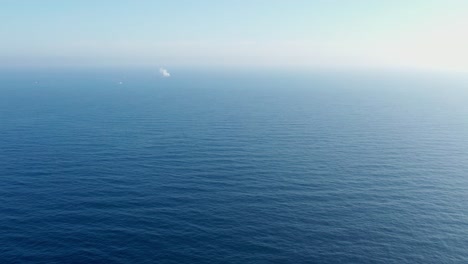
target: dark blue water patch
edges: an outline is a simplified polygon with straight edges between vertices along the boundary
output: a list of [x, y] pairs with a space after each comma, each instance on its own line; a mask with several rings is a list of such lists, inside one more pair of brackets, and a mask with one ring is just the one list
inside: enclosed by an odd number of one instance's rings
[[147, 72], [68, 72], [50, 73], [2, 75], [0, 94], [0, 258], [2, 263], [436, 263], [464, 263], [468, 261], [468, 217], [468, 180], [465, 176], [468, 169], [468, 108], [464, 100], [468, 92], [466, 82], [411, 78], [380, 77], [335, 77], [326, 75], [226, 74], [188, 74], [164, 80]]

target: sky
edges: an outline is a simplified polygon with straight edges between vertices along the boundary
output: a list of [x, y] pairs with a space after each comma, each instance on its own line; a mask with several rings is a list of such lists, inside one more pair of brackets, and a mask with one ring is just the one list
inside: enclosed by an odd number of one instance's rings
[[424, 69], [468, 72], [468, 1], [464, 0], [231, 0], [87, 0], [74, 1], [53, 0], [0, 0], [0, 66], [7, 67], [38, 66], [137, 66], [154, 65], [171, 67], [176, 66], [240, 67], [351, 68], [383, 68]]

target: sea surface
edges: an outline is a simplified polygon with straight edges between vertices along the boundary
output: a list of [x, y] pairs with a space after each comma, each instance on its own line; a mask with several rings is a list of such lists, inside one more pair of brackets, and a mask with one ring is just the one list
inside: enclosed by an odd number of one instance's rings
[[436, 76], [432, 74], [362, 73], [210, 71], [171, 68], [171, 78], [161, 78], [157, 70], [72, 70], [50, 70], [1, 70], [0, 75], [0, 263], [352, 263], [468, 263], [468, 80], [452, 76]]

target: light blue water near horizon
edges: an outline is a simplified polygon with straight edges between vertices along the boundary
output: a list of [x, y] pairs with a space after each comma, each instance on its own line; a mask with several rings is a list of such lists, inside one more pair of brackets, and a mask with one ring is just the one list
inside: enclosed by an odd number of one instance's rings
[[151, 71], [101, 70], [75, 71], [67, 70], [17, 71], [0, 72], [0, 263], [464, 263], [468, 262], [468, 88], [467, 80], [427, 75], [266, 72], [209, 72], [173, 71], [171, 78], [161, 78]]

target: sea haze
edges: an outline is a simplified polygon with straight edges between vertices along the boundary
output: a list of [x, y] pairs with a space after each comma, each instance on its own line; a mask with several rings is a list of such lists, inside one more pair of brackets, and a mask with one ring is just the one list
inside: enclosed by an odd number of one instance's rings
[[115, 70], [80, 70], [2, 71], [0, 77], [0, 263], [468, 263], [468, 82], [454, 77], [436, 77], [428, 75], [376, 74], [193, 71], [172, 69], [170, 78], [163, 79], [156, 69], [139, 71]]

